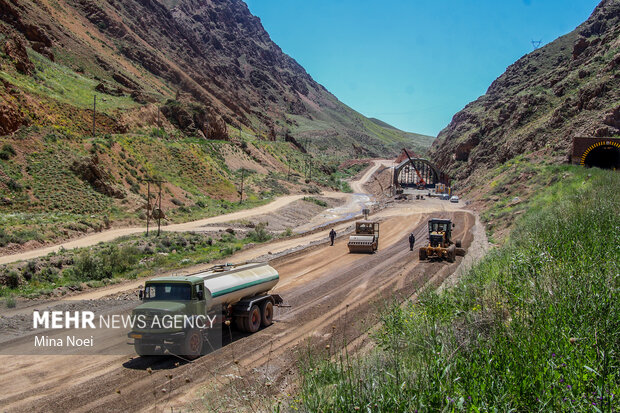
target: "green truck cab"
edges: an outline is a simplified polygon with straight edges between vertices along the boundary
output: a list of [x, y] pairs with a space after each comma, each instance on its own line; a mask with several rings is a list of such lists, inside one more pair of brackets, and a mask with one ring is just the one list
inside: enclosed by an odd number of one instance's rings
[[200, 315], [204, 319], [209, 320], [207, 310], [207, 303], [204, 292], [204, 283], [202, 278], [187, 276], [189, 277], [161, 277], [146, 282], [144, 289], [140, 293], [143, 303], [133, 310], [132, 315], [136, 319], [133, 330], [128, 336], [134, 339], [134, 349], [139, 356], [148, 355], [163, 354], [165, 348], [175, 354], [194, 356], [200, 355], [204, 338], [199, 323], [190, 323]]

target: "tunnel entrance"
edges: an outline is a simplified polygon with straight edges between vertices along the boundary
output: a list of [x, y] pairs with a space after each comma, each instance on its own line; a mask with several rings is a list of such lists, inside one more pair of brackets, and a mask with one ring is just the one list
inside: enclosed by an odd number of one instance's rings
[[584, 154], [582, 162], [583, 165], [589, 167], [597, 167], [603, 169], [609, 169], [616, 170], [620, 169], [620, 147], [613, 144], [597, 144], [589, 148]]

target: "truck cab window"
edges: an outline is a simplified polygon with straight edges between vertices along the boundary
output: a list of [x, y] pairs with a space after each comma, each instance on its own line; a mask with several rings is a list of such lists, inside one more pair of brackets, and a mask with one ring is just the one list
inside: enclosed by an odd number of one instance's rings
[[178, 301], [191, 300], [191, 289], [189, 284], [173, 283], [154, 283], [152, 284], [147, 284], [145, 288], [145, 300], [159, 300]]

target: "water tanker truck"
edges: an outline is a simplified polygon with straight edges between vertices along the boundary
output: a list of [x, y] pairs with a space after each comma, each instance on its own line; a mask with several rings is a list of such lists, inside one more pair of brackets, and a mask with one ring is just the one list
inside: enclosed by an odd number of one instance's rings
[[134, 340], [133, 344], [137, 354], [142, 356], [169, 353], [193, 359], [204, 353], [205, 341], [218, 323], [233, 324], [241, 331], [253, 333], [272, 324], [274, 306], [282, 304], [280, 295], [267, 293], [279, 282], [279, 273], [266, 263], [246, 263], [237, 265], [230, 264], [214, 266], [206, 271], [184, 276], [159, 277], [146, 281], [144, 288], [138, 293], [142, 302], [131, 314], [136, 321], [128, 337]]

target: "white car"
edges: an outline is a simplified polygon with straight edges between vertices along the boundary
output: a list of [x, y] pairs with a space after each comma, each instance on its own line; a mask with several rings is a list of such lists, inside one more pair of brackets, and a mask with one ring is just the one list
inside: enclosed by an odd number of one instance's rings
[[450, 198], [450, 202], [454, 203], [458, 203], [459, 201], [459, 197], [455, 195]]

